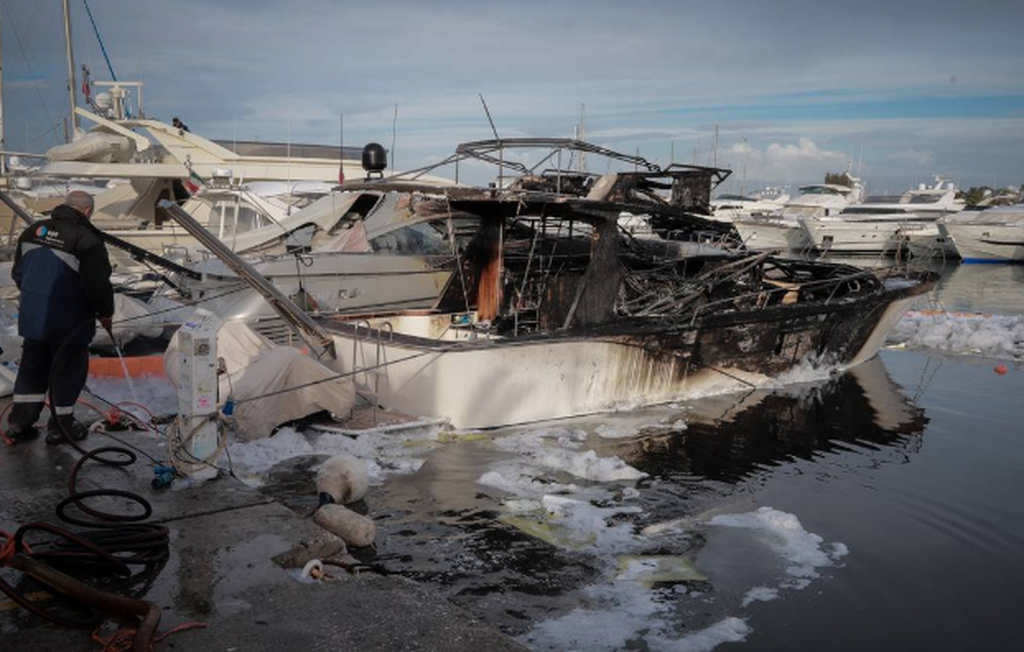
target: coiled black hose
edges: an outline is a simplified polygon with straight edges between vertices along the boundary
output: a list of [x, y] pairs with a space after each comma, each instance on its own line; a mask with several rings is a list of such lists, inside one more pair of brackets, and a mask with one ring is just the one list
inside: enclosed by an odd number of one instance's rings
[[[21, 526], [0, 549], [0, 566], [6, 565], [23, 571], [56, 595], [70, 597], [88, 616], [78, 620], [38, 606], [0, 577], [0, 590], [20, 606], [34, 614], [58, 625], [71, 628], [90, 629], [103, 622], [102, 613], [123, 618], [140, 619], [132, 650], [148, 651], [160, 620], [160, 611], [153, 603], [114, 595], [88, 587], [67, 575], [131, 577], [135, 568], [152, 569], [168, 560], [169, 531], [165, 526], [143, 522], [152, 515], [152, 505], [142, 496], [133, 492], [116, 489], [77, 490], [77, 477], [86, 462], [93, 461], [104, 466], [125, 467], [137, 462], [138, 457], [132, 450], [119, 446], [108, 446], [87, 450], [74, 440], [65, 421], [55, 416], [54, 420], [68, 444], [81, 454], [69, 473], [68, 486], [69, 495], [56, 506], [56, 514], [64, 523], [88, 529], [77, 533], [49, 523], [35, 522]], [[48, 381], [51, 402], [56, 395], [56, 382], [72, 338], [94, 322], [91, 318], [74, 329], [55, 352]], [[98, 498], [116, 498], [126, 500], [142, 508], [140, 513], [118, 513], [101, 510], [89, 505], [84, 501]], [[39, 544], [31, 544], [25, 540], [29, 533], [45, 533], [51, 535], [50, 539]], [[71, 505], [89, 518], [67, 512]]]

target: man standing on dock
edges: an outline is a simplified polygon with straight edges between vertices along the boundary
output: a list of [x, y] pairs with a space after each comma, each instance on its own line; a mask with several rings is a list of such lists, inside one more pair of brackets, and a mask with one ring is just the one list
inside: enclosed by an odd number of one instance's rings
[[51, 415], [46, 442], [52, 445], [64, 443], [66, 435], [77, 441], [84, 439], [89, 431], [73, 417], [74, 407], [87, 379], [89, 356], [88, 347], [94, 336], [96, 319], [109, 331], [114, 308], [109, 257], [103, 241], [89, 221], [93, 211], [93, 199], [87, 192], [75, 191], [68, 194], [64, 204], [54, 209], [49, 219], [38, 222], [26, 229], [19, 238], [12, 275], [21, 292], [19, 315], [19, 334], [24, 338], [23, 351], [15, 385], [8, 437], [15, 442], [35, 439], [39, 434], [34, 425], [40, 416], [46, 394], [50, 389]]

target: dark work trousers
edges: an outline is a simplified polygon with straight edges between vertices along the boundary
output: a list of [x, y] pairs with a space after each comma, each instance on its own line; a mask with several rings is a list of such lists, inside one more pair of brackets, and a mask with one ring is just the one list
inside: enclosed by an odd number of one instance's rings
[[[24, 429], [34, 425], [40, 416], [46, 395], [50, 389], [51, 369], [60, 346], [41, 341], [25, 338], [23, 345], [21, 360], [14, 389], [13, 406], [9, 419], [9, 426], [14, 429]], [[51, 398], [51, 416], [69, 420], [73, 418], [74, 407], [87, 379], [89, 357], [88, 344], [68, 343], [61, 352], [54, 378], [54, 394]], [[56, 423], [51, 417], [51, 424]]]

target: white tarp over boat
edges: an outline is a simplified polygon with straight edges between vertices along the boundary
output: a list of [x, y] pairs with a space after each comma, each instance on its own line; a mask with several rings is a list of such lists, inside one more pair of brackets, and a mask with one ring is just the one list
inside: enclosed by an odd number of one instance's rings
[[[218, 356], [224, 360], [227, 371], [220, 379], [221, 398], [232, 395], [236, 403], [233, 419], [236, 433], [240, 439], [249, 441], [270, 436], [276, 426], [323, 411], [346, 416], [355, 404], [355, 389], [349, 378], [328, 380], [337, 374], [294, 348], [276, 346], [240, 322], [228, 322], [220, 330], [217, 338]], [[177, 386], [180, 368], [178, 352], [178, 334], [174, 335], [164, 355], [164, 367], [168, 378]], [[278, 394], [273, 393], [318, 381], [325, 382]], [[244, 402], [254, 397], [264, 397], [259, 400]]]

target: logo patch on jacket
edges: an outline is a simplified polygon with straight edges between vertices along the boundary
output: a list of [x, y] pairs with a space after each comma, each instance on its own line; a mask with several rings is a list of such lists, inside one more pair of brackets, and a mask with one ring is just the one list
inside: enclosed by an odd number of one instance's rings
[[38, 227], [35, 233], [36, 236], [42, 238], [46, 236], [48, 232], [48, 228], [44, 225]]

